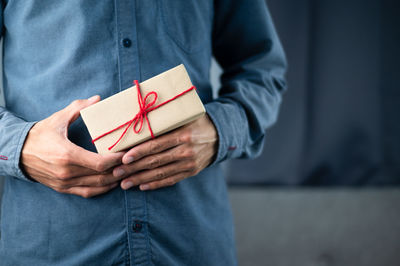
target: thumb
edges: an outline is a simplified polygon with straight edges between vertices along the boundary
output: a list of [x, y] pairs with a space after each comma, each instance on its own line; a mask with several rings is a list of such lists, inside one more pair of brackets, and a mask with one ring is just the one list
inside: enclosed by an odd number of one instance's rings
[[82, 99], [73, 101], [70, 105], [63, 109], [63, 114], [70, 124], [76, 120], [80, 115], [80, 111], [85, 108], [96, 103], [100, 101], [100, 97], [98, 94], [87, 99]]

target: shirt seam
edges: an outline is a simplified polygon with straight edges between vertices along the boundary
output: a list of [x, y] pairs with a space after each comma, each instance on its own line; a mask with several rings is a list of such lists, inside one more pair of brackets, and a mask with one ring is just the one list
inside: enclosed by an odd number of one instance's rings
[[143, 193], [144, 205], [144, 218], [146, 222], [146, 239], [147, 237], [146, 245], [148, 250], [147, 255], [148, 259], [148, 263], [153, 265], [151, 258], [152, 252], [152, 251], [150, 247], [150, 243], [149, 228], [149, 221], [147, 205], [147, 192], [144, 191]]
[[116, 21], [115, 25], [117, 37], [116, 43], [117, 51], [118, 72], [118, 87], [119, 85], [118, 91], [120, 92], [122, 89], [122, 79], [121, 75], [122, 71], [122, 66], [120, 58], [121, 58], [121, 54], [120, 41], [122, 37], [121, 33], [119, 29], [120, 20], [118, 14], [119, 9], [119, 5], [118, 0], [114, 0], [115, 7], [115, 11]]
[[128, 261], [127, 265], [131, 265], [132, 258], [131, 254], [130, 249], [131, 244], [130, 244], [129, 229], [128, 208], [127, 195], [127, 191], [124, 190], [124, 195], [125, 213], [124, 211], [125, 219], [125, 225], [127, 241], [127, 254], [126, 258]]
[[[121, 76], [121, 68], [122, 68], [120, 60], [120, 43], [121, 36], [119, 28], [120, 19], [118, 14], [119, 10], [119, 4], [118, 0], [114, 0], [115, 16], [115, 22], [116, 38], [117, 60], [118, 68], [117, 66], [118, 76], [118, 91], [122, 91], [122, 84], [121, 86], [122, 81]], [[124, 197], [124, 216], [126, 235], [125, 243], [126, 252], [124, 260], [126, 265], [131, 265], [132, 258], [131, 255], [130, 248], [129, 231], [129, 227], [127, 202], [127, 198], [126, 191], [123, 191]], [[112, 93], [113, 95], [113, 90]]]
[[138, 32], [136, 10], [137, 12], [137, 1], [134, 1], [135, 9], [134, 15], [135, 25], [134, 36], [135, 34], [135, 39], [136, 53], [137, 67], [140, 80], [142, 80], [142, 76], [140, 64], [139, 46]]

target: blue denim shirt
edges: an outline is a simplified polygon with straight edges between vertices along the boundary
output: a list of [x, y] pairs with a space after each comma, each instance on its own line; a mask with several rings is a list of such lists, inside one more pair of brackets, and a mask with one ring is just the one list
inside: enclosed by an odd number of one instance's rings
[[[3, 0], [1, 12], [3, 47], [5, 108], [0, 108], [0, 163], [0, 175], [5, 177], [1, 219], [0, 265], [236, 265], [232, 219], [224, 176], [218, 163], [229, 158], [253, 157], [261, 152], [266, 128], [275, 121], [284, 88], [285, 59], [264, 0], [117, 0], [113, 1], [81, 0], [58, 1], [50, 0]], [[181, 63], [185, 64], [209, 115], [217, 128], [219, 139], [218, 152], [214, 163], [196, 176], [187, 179], [171, 187], [145, 192], [134, 189], [124, 191], [118, 188], [98, 197], [87, 199], [72, 195], [61, 194], [39, 183], [31, 182], [19, 168], [20, 153], [27, 133], [35, 121], [43, 119], [63, 108], [75, 99], [88, 97], [98, 94], [105, 98], [131, 86], [132, 79], [145, 80]], [[95, 150], [81, 119], [70, 127], [69, 139], [86, 149]], [[209, 79], [210, 63], [213, 55], [224, 70], [217, 99], [213, 97]]]

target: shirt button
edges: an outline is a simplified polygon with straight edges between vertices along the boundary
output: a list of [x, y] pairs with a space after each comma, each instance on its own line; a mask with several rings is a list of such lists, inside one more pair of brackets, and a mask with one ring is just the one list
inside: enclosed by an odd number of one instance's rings
[[132, 43], [132, 41], [128, 38], [126, 38], [122, 40], [122, 42], [123, 46], [127, 48], [131, 47]]
[[140, 221], [134, 221], [134, 223], [132, 227], [134, 232], [137, 233], [141, 231], [142, 227], [142, 222]]

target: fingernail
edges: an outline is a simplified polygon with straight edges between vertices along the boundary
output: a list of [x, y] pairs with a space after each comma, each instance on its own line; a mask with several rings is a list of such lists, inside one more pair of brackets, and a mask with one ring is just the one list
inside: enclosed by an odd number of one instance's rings
[[113, 173], [114, 177], [122, 177], [125, 173], [125, 172], [122, 168], [118, 168], [114, 170]]
[[100, 96], [96, 95], [94, 96], [93, 96], [89, 98], [88, 99], [89, 102], [95, 102], [98, 98]]
[[140, 190], [144, 191], [150, 189], [150, 186], [146, 184], [142, 184], [141, 186], [140, 184]]
[[133, 183], [131, 181], [127, 181], [127, 182], [122, 183], [122, 188], [125, 190], [127, 190], [133, 187]]
[[125, 164], [129, 164], [133, 162], [134, 161], [134, 157], [130, 156], [126, 158], [128, 159], [125, 160]]

